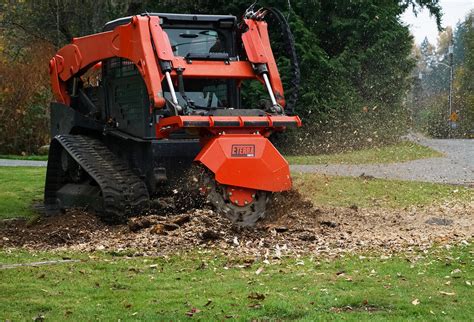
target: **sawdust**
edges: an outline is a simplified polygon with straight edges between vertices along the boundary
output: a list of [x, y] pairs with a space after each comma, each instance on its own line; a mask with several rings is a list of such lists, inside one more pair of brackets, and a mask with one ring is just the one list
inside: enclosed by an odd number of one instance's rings
[[279, 258], [286, 255], [307, 254], [334, 256], [346, 253], [378, 251], [386, 254], [414, 249], [427, 249], [435, 244], [447, 244], [468, 243], [474, 236], [473, 214], [474, 205], [450, 203], [427, 207], [416, 207], [405, 209], [318, 207], [306, 200], [295, 190], [275, 196], [267, 216], [253, 228], [240, 229], [232, 226], [228, 220], [209, 209], [196, 209], [174, 215], [168, 211], [130, 219], [128, 225], [107, 226], [93, 215], [77, 210], [53, 217], [41, 217], [36, 223], [29, 223], [24, 220], [11, 220], [0, 223], [0, 248], [21, 248], [37, 250], [70, 250], [87, 252], [100, 251], [139, 256], [165, 255], [197, 250], [216, 250], [226, 254], [235, 254], [255, 256], [263, 258]]

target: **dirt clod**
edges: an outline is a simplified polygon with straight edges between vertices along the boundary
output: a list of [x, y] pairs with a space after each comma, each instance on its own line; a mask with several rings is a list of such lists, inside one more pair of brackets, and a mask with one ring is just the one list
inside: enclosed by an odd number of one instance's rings
[[328, 227], [333, 228], [337, 227], [337, 223], [336, 223], [332, 221], [320, 221], [320, 224]]
[[214, 241], [220, 239], [220, 235], [216, 232], [212, 230], [205, 230], [201, 235], [201, 239], [202, 237], [203, 241]]

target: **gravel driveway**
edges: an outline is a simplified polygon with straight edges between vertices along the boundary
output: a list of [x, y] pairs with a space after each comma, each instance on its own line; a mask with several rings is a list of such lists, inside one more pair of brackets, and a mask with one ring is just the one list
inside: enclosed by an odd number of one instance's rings
[[[470, 139], [430, 139], [412, 136], [408, 138], [421, 144], [432, 148], [443, 153], [446, 156], [435, 158], [423, 159], [400, 163], [382, 164], [342, 165], [335, 164], [323, 165], [290, 165], [292, 172], [311, 173], [321, 173], [331, 175], [356, 176], [364, 175], [379, 178], [385, 178], [442, 183], [474, 185], [474, 140]], [[0, 159], [0, 166], [31, 166], [46, 167], [47, 161], [9, 160]]]
[[372, 177], [442, 183], [474, 185], [474, 140], [470, 139], [431, 139], [416, 137], [410, 137], [410, 139], [418, 143], [432, 148], [444, 154], [444, 157], [430, 158], [398, 163], [382, 164], [340, 165], [335, 164], [323, 165], [291, 165], [292, 172], [311, 173], [321, 173], [331, 175], [356, 176], [364, 175]]
[[7, 167], [46, 167], [47, 165], [47, 161], [42, 161], [22, 160], [4, 159], [0, 159], [0, 166]]

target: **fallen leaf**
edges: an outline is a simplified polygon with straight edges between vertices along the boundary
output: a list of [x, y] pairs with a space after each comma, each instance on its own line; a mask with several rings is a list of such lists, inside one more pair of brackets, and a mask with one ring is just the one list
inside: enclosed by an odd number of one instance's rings
[[459, 269], [456, 269], [452, 271], [451, 274], [451, 275], [456, 274], [462, 273], [463, 272]]
[[457, 293], [451, 292], [449, 292], [439, 291], [440, 294], [448, 296], [453, 296]]
[[164, 224], [160, 223], [155, 225], [150, 229], [150, 233], [152, 234], [165, 235], [167, 234]]
[[255, 293], [257, 292], [253, 293], [252, 293], [248, 295], [249, 300], [250, 299], [257, 300], [263, 300], [265, 299], [265, 295], [260, 293]]
[[414, 305], [419, 305], [420, 303], [419, 299], [414, 299], [411, 303]]
[[239, 246], [240, 244], [237, 237], [234, 237], [233, 239], [233, 243], [235, 246]]
[[191, 317], [195, 314], [199, 313], [200, 311], [200, 310], [196, 308], [192, 308], [190, 311], [186, 312], [186, 316], [187, 315]]

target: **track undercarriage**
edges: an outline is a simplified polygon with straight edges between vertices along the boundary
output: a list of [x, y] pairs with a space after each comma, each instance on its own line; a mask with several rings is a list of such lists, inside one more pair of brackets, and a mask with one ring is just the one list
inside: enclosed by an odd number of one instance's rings
[[[140, 179], [138, 175], [131, 171], [126, 163], [121, 161], [99, 140], [83, 135], [59, 135], [52, 141], [50, 150], [45, 191], [46, 210], [51, 213], [71, 208], [81, 208], [95, 211], [105, 221], [111, 223], [118, 223], [126, 221], [128, 217], [143, 214], [150, 210], [150, 197], [145, 182]], [[200, 166], [193, 166], [192, 175], [188, 175], [189, 183], [181, 185], [180, 198], [194, 198], [203, 197], [209, 201], [217, 212], [226, 216], [235, 224], [241, 226], [251, 226], [264, 216], [270, 192], [218, 184], [212, 172]], [[187, 204], [194, 204], [183, 200]]]

